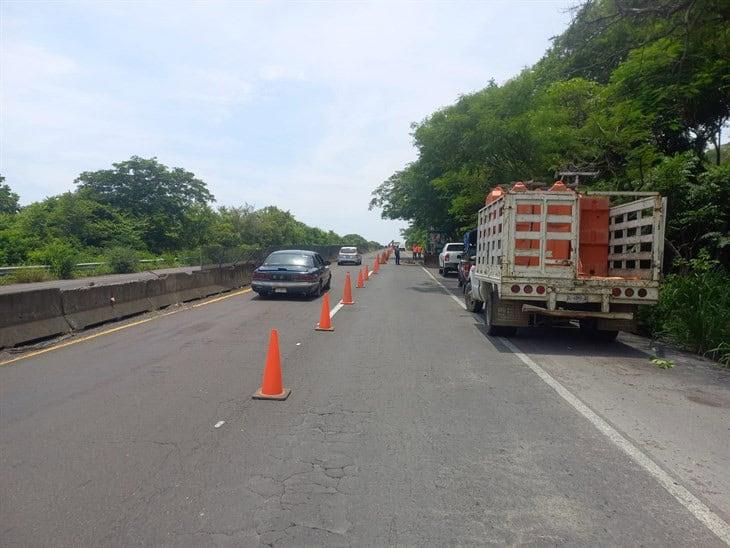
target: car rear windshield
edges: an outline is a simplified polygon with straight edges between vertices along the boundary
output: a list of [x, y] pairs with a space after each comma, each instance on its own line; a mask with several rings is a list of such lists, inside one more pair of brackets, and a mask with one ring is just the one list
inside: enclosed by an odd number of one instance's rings
[[462, 244], [448, 244], [445, 250], [448, 251], [463, 251], [464, 249], [464, 245]]
[[345, 254], [353, 254], [357, 253], [357, 248], [355, 247], [343, 247], [340, 249], [340, 253]]
[[277, 252], [269, 255], [263, 265], [294, 266], [305, 266], [309, 267], [313, 266], [313, 260], [311, 255], [304, 255], [296, 253]]

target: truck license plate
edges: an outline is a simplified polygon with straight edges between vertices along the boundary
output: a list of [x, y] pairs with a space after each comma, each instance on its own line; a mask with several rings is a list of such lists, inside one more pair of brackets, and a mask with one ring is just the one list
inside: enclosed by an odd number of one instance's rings
[[587, 298], [585, 295], [579, 294], [567, 294], [566, 297], [566, 302], [573, 303], [585, 303], [587, 302]]

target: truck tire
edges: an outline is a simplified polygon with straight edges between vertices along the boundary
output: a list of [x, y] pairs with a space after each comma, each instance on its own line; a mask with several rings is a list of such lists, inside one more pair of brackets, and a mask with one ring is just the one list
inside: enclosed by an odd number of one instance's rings
[[491, 292], [489, 297], [484, 307], [485, 323], [488, 335], [510, 337], [515, 335], [518, 327], [512, 326], [498, 326], [492, 324], [492, 312], [498, 298], [494, 292]]
[[482, 310], [483, 306], [482, 301], [477, 300], [472, 297], [471, 288], [471, 283], [467, 282], [464, 286], [464, 297], [465, 305], [467, 310], [474, 313], [478, 313]]

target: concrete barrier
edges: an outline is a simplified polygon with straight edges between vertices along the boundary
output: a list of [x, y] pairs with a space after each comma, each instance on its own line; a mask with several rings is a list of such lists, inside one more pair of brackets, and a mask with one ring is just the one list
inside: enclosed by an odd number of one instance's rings
[[59, 289], [53, 288], [5, 294], [0, 294], [0, 348], [14, 346], [21, 343], [68, 332], [72, 329], [62, 315], [61, 293]]
[[250, 283], [254, 265], [249, 263], [210, 270], [162, 275], [155, 279], [63, 290], [57, 288], [5, 294], [0, 294], [0, 348], [75, 330], [188, 301], [206, 297], [241, 287]]
[[64, 316], [73, 329], [82, 329], [92, 325], [133, 315], [152, 310], [152, 304], [146, 294], [146, 281], [136, 281], [121, 284], [97, 286], [66, 290], [61, 291], [61, 298]]

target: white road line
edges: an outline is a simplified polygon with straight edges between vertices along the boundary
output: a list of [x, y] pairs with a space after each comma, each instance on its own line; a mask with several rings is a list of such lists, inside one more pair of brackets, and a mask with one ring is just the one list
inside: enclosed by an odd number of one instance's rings
[[331, 309], [330, 314], [330, 319], [333, 318], [336, 313], [344, 306], [342, 303], [338, 303]]
[[219, 428], [224, 424], [225, 424], [225, 421], [221, 420], [222, 421], [218, 421], [214, 426], [214, 428], [218, 429]]
[[[528, 356], [521, 351], [510, 340], [500, 337], [500, 341], [506, 347], [570, 405], [593, 425], [597, 429], [635, 462], [647, 472], [696, 518], [703, 524], [724, 543], [730, 545], [730, 525], [725, 521], [657, 464], [579, 399]], [[460, 300], [425, 268], [421, 268], [465, 310], [465, 304]]]

